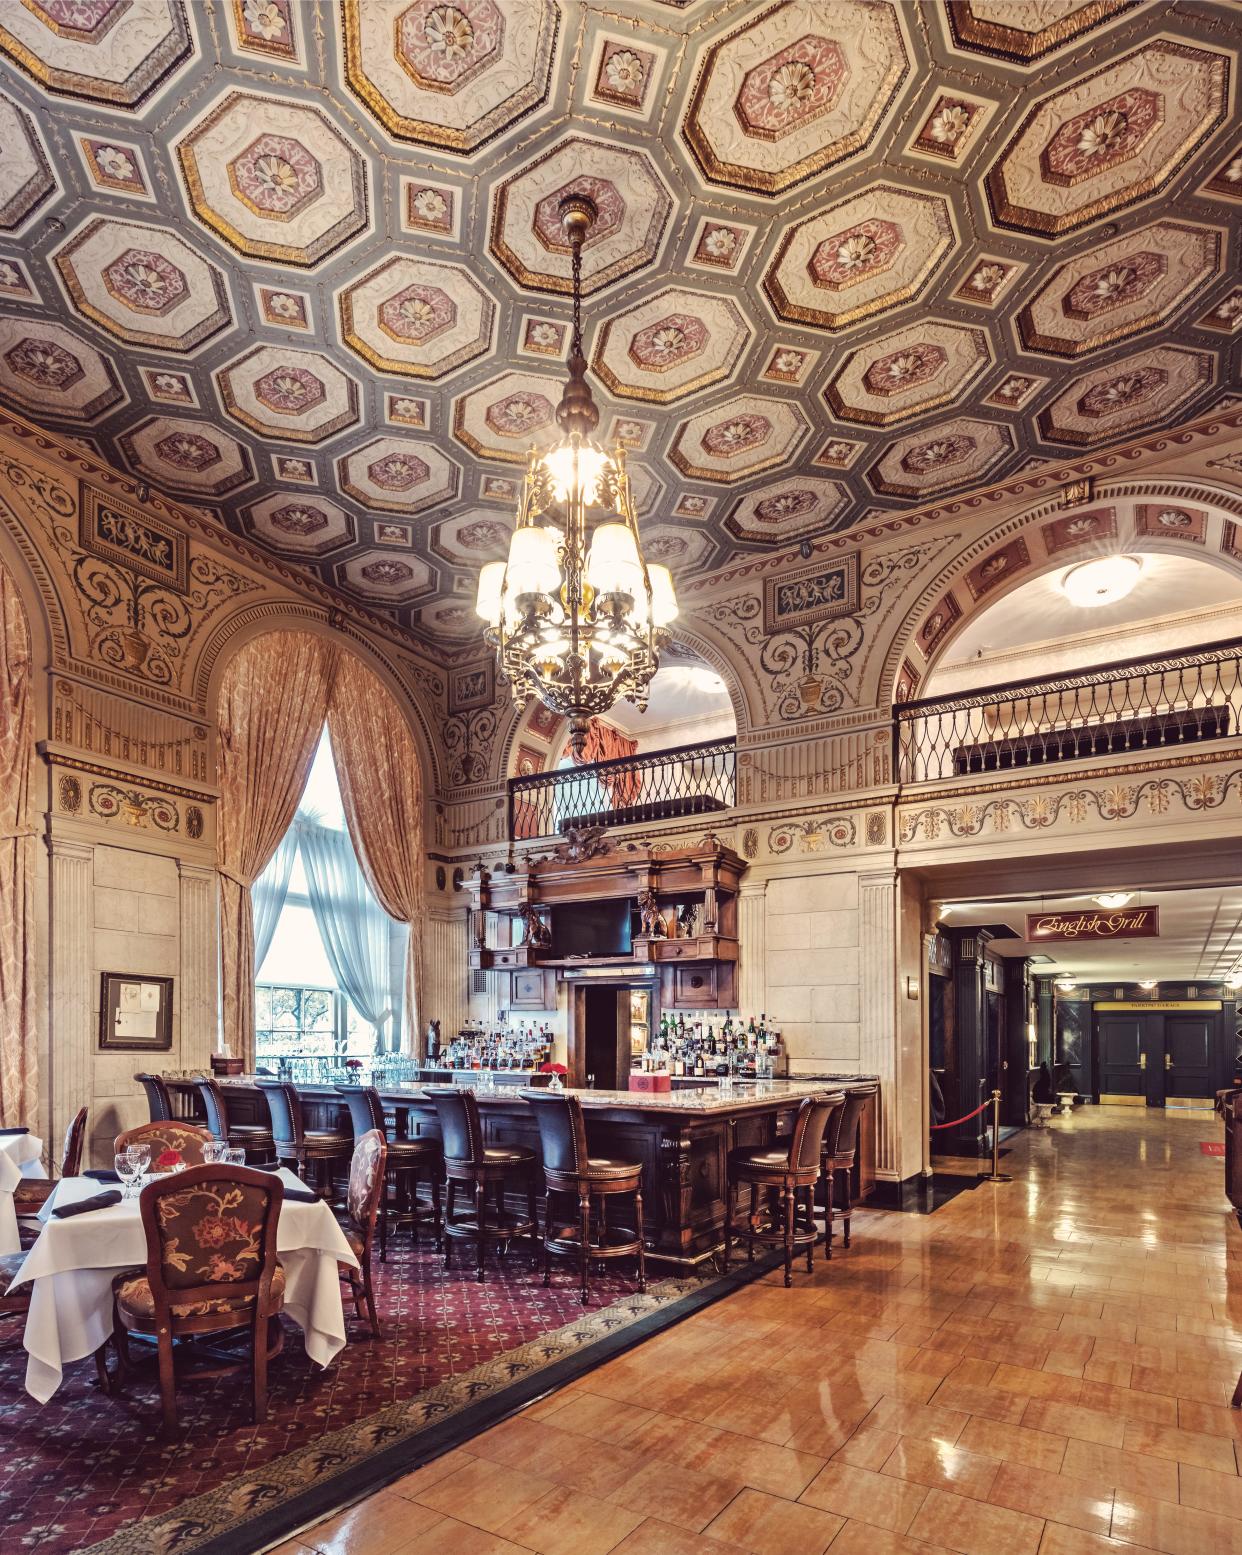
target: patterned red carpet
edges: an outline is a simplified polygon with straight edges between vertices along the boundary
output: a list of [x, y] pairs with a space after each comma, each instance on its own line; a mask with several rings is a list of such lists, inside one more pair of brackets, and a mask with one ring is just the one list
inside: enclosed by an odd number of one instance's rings
[[[478, 1398], [650, 1314], [698, 1282], [659, 1280], [640, 1298], [632, 1281], [614, 1268], [594, 1281], [592, 1302], [584, 1314], [568, 1266], [544, 1289], [531, 1252], [516, 1248], [480, 1284], [456, 1269], [446, 1274], [440, 1256], [403, 1238], [378, 1271], [377, 1292], [385, 1339], [370, 1341], [364, 1324], [349, 1320], [350, 1343], [326, 1372], [306, 1360], [298, 1329], [289, 1323], [286, 1350], [272, 1366], [269, 1420], [257, 1430], [249, 1421], [248, 1383], [245, 1375], [190, 1384], [179, 1389], [180, 1439], [167, 1443], [158, 1432], [158, 1388], [144, 1370], [118, 1398], [101, 1394], [90, 1361], [70, 1367], [61, 1390], [42, 1408], [23, 1391], [25, 1360], [17, 1325], [10, 1323], [0, 1353], [0, 1550], [78, 1551], [107, 1540], [109, 1552], [208, 1548], [227, 1524], [278, 1504], [282, 1496], [364, 1458]], [[237, 1536], [219, 1548], [250, 1547]], [[260, 1472], [283, 1459], [278, 1472]]]

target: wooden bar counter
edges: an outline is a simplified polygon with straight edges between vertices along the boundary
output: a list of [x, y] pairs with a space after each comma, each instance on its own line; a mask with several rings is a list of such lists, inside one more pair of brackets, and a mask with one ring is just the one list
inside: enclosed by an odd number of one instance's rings
[[[641, 1162], [648, 1248], [652, 1257], [685, 1265], [713, 1255], [723, 1243], [727, 1152], [735, 1145], [762, 1145], [792, 1130], [794, 1116], [803, 1096], [872, 1082], [869, 1077], [840, 1075], [733, 1085], [731, 1093], [718, 1082], [657, 1094], [622, 1091], [580, 1090], [592, 1152]], [[538, 1128], [530, 1108], [513, 1085], [499, 1085], [495, 1091], [478, 1091], [487, 1144], [523, 1144], [539, 1150]], [[434, 1106], [422, 1095], [422, 1084], [377, 1086], [398, 1133], [415, 1138], [439, 1135]], [[340, 1089], [325, 1085], [299, 1085], [308, 1127], [350, 1126]], [[265, 1097], [246, 1077], [221, 1080], [233, 1122], [269, 1122]], [[865, 1197], [873, 1181], [875, 1099], [868, 1101], [860, 1128], [858, 1197]], [[186, 1117], [194, 1115], [198, 1100], [191, 1076], [164, 1076]], [[449, 1072], [440, 1072], [441, 1082], [453, 1078]]]

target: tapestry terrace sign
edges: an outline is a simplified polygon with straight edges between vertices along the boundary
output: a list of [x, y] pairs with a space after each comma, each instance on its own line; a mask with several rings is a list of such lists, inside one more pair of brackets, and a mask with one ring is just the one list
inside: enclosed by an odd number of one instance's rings
[[1145, 937], [1159, 937], [1159, 909], [1155, 905], [1115, 911], [1083, 911], [1077, 912], [1028, 914], [1026, 918], [1026, 941], [1031, 942], [1125, 939]]

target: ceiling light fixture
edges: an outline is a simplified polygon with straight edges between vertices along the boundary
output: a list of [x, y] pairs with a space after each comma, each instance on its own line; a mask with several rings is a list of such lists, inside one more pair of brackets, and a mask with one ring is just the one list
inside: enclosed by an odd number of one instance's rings
[[1235, 970], [1226, 977], [1224, 981], [1227, 987], [1234, 989], [1242, 988], [1242, 971]]
[[1060, 588], [1071, 603], [1080, 608], [1096, 608], [1118, 602], [1129, 594], [1139, 580], [1142, 564], [1138, 557], [1127, 555], [1116, 555], [1099, 558], [1070, 568], [1061, 579]]
[[600, 419], [586, 376], [581, 329], [581, 257], [584, 241], [598, 214], [595, 204], [583, 194], [565, 195], [558, 211], [572, 255], [573, 324], [568, 378], [555, 416], [563, 434], [557, 445], [531, 453], [506, 562], [487, 562], [480, 572], [476, 612], [487, 624], [486, 639], [496, 647], [501, 675], [509, 680], [515, 704], [521, 709], [531, 694], [570, 720], [570, 738], [575, 756], [583, 754], [590, 720], [624, 698], [643, 709], [678, 607], [669, 568], [643, 560], [623, 447], [608, 453], [590, 438]]
[[1071, 991], [1077, 987], [1077, 980], [1071, 975], [1066, 974], [1055, 978], [1055, 987], [1059, 990], [1065, 992]]
[[1157, 980], [1142, 980], [1137, 985], [1141, 990], [1148, 991], [1154, 991], [1159, 985]]
[[1107, 910], [1116, 910], [1125, 907], [1133, 898], [1134, 893], [1124, 892], [1110, 892], [1093, 896], [1091, 899], [1099, 906]]

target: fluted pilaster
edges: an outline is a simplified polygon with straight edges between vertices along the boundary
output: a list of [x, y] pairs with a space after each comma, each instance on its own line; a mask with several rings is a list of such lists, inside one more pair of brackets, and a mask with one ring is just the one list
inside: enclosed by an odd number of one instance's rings
[[897, 965], [896, 874], [890, 871], [859, 875], [860, 1070], [880, 1076], [881, 1092], [877, 1131], [877, 1171], [892, 1175], [898, 1171], [897, 1127], [900, 1114], [899, 1071], [899, 1036], [897, 1028]]
[[[467, 919], [464, 910], [427, 913], [423, 929], [423, 969], [426, 988], [419, 1001], [424, 1025], [432, 1019], [440, 1020], [442, 1036], [446, 1041], [452, 1038], [468, 1018], [468, 986], [470, 975], [467, 966], [469, 944]], [[489, 986], [496, 979], [489, 975]]]
[[219, 1023], [218, 880], [215, 869], [180, 863], [180, 1049], [183, 1068], [207, 1068], [218, 1045]]
[[48, 842], [50, 858], [49, 885], [50, 935], [49, 995], [50, 1025], [48, 1053], [51, 1126], [47, 1152], [53, 1161], [58, 1160], [59, 1144], [71, 1119], [82, 1106], [89, 1106], [92, 1098], [93, 1012], [93, 847], [52, 837]]
[[738, 914], [739, 918], [739, 1008], [744, 1012], [762, 1012], [767, 1006], [766, 957], [766, 881], [753, 884], [743, 884], [739, 892]]

